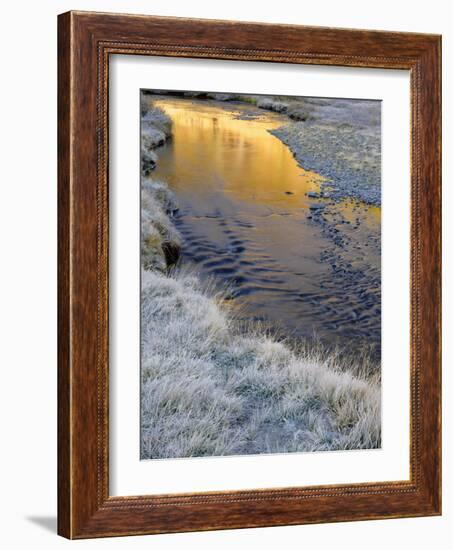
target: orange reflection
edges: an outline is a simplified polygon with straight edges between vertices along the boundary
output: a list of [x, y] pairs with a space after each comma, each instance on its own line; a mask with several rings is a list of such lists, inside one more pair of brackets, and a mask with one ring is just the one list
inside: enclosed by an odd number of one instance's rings
[[[257, 118], [249, 116], [246, 106], [239, 105], [220, 107], [208, 102], [198, 103], [186, 100], [170, 99], [153, 99], [154, 104], [165, 110], [173, 119], [173, 132], [172, 141], [173, 153], [167, 163], [165, 155], [160, 155], [156, 175], [162, 172], [173, 189], [178, 190], [180, 180], [185, 178], [184, 185], [185, 189], [191, 178], [190, 186], [222, 185], [224, 192], [242, 200], [268, 205], [299, 209], [310, 204], [304, 193], [317, 190], [323, 178], [318, 174], [302, 169], [297, 163], [289, 149], [277, 138], [267, 131], [289, 123], [285, 117], [272, 113], [265, 113]], [[199, 174], [199, 178], [194, 178], [193, 174]]]

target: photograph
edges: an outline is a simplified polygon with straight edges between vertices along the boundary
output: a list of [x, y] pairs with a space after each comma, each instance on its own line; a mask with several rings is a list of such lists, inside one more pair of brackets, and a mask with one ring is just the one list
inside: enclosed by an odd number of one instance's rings
[[140, 89], [141, 342], [140, 453], [141, 460], [377, 449], [381, 448], [381, 100], [192, 91]]
[[[428, 5], [381, 0], [378, 4], [347, 2], [250, 2], [53, 0], [3, 4], [1, 114], [3, 145], [0, 219], [2, 240], [0, 363], [3, 367], [0, 404], [2, 422], [2, 547], [8, 550], [128, 549], [133, 550], [271, 550], [303, 546], [313, 550], [451, 549], [453, 514], [453, 435], [453, 375], [441, 366], [453, 363], [453, 246], [453, 215], [449, 215], [453, 186], [453, 162], [443, 151], [443, 141], [453, 144], [453, 109], [449, 109], [453, 86], [453, 29], [447, 3], [435, 0]], [[34, 170], [25, 178], [25, 164]]]

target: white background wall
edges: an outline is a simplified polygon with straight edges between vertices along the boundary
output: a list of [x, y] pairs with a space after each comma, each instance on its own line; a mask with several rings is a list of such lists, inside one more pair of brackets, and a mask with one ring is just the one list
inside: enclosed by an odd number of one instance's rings
[[[320, 0], [309, 2], [282, 0], [275, 2], [232, 0], [221, 2], [202, 0], [108, 0], [74, 0], [27, 2], [18, 0], [2, 4], [0, 37], [2, 58], [0, 116], [1, 155], [0, 242], [0, 361], [2, 377], [0, 383], [0, 511], [1, 525], [0, 538], [3, 548], [60, 548], [71, 544], [84, 548], [143, 548], [151, 546], [161, 549], [196, 548], [271, 548], [294, 545], [312, 548], [380, 549], [407, 546], [414, 550], [428, 548], [452, 548], [446, 534], [453, 531], [453, 507], [452, 445], [453, 377], [447, 366], [453, 359], [448, 327], [452, 327], [451, 297], [452, 261], [452, 216], [447, 210], [452, 201], [452, 163], [446, 153], [452, 149], [453, 119], [451, 109], [453, 58], [453, 19], [449, 9], [451, 2], [438, 0], [409, 2], [390, 0], [371, 2], [344, 0]], [[442, 33], [444, 58], [444, 269], [444, 478], [444, 517], [218, 532], [100, 540], [71, 543], [55, 535], [56, 515], [56, 119], [57, 14], [70, 9], [121, 12], [391, 30]]]

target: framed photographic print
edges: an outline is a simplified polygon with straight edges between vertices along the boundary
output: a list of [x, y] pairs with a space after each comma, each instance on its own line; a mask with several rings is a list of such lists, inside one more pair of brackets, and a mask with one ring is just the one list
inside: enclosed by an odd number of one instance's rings
[[67, 538], [78, 538], [435, 515], [441, 514], [440, 435], [440, 175], [441, 135], [440, 37], [433, 35], [78, 12], [59, 15], [59, 351], [59, 495], [58, 532]]

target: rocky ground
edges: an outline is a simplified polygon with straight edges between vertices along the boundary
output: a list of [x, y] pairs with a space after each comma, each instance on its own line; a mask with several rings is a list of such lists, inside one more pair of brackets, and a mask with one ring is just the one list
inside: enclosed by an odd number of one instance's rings
[[271, 132], [281, 140], [290, 148], [298, 162], [306, 169], [317, 172], [327, 179], [322, 186], [321, 197], [337, 200], [348, 198], [356, 199], [365, 203], [379, 206], [381, 202], [381, 187], [380, 183], [381, 165], [381, 145], [380, 102], [372, 101], [314, 99], [300, 99], [301, 108], [306, 108], [306, 119], [292, 122]]

